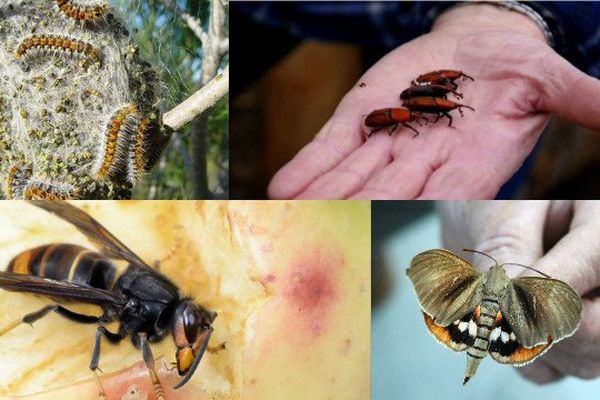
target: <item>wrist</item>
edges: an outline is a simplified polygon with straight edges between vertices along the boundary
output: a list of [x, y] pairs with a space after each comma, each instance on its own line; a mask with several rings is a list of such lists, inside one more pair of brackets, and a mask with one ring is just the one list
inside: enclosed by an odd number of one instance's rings
[[496, 30], [513, 31], [516, 33], [524, 34], [548, 43], [544, 32], [536, 22], [530, 17], [515, 11], [503, 8], [495, 5], [482, 3], [462, 3], [461, 5], [449, 9], [439, 16], [433, 24], [431, 31], [436, 32], [460, 33], [464, 32], [466, 27], [470, 30]]

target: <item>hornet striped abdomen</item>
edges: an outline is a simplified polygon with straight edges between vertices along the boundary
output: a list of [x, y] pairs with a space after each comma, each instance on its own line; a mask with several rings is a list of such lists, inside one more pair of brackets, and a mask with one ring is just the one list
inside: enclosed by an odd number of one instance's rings
[[80, 246], [71, 244], [51, 244], [37, 247], [24, 251], [11, 260], [8, 266], [8, 271], [20, 274], [28, 274], [60, 281], [67, 281], [106, 290], [111, 290], [114, 284], [116, 271], [114, 265], [103, 255]]

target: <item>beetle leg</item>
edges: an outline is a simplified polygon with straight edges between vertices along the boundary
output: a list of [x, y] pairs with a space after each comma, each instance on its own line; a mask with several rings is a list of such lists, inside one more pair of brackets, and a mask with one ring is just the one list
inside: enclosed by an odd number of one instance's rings
[[454, 97], [458, 99], [462, 99], [463, 97], [463, 95], [455, 90], [451, 90], [452, 94], [453, 92]]
[[144, 361], [149, 371], [152, 383], [157, 400], [166, 400], [163, 387], [155, 371], [154, 360], [151, 350], [150, 345], [147, 338], [147, 333], [141, 332], [137, 335], [139, 335]]
[[367, 134], [367, 138], [369, 138], [375, 133], [385, 128], [386, 127], [381, 127], [373, 129]]
[[38, 320], [44, 317], [49, 313], [53, 311], [62, 316], [73, 321], [81, 323], [97, 323], [101, 317], [92, 316], [76, 313], [56, 304], [46, 306], [39, 310], [25, 315], [25, 316], [12, 322], [7, 326], [1, 329], [0, 330], [0, 336], [8, 332], [23, 323], [31, 325]]
[[416, 112], [415, 114], [414, 112], [415, 117], [415, 121], [421, 126], [421, 123], [420, 125], [419, 120], [425, 120], [426, 123], [428, 123], [432, 122], [421, 113]]
[[467, 105], [465, 105], [461, 104], [460, 106], [459, 104], [459, 112], [462, 108], [466, 108], [469, 109], [473, 111], [475, 111], [475, 109]]
[[394, 130], [397, 129], [398, 124], [397, 123], [393, 125], [392, 125], [389, 130], [388, 132], [389, 136], [391, 136]]
[[412, 137], [417, 137], [419, 134], [419, 132], [414, 128], [406, 123], [403, 122], [402, 125], [414, 131], [415, 133], [416, 134]]
[[443, 116], [444, 116], [448, 118], [449, 120], [448, 127], [452, 127], [452, 118], [450, 114], [446, 112], [444, 112], [440, 115]]

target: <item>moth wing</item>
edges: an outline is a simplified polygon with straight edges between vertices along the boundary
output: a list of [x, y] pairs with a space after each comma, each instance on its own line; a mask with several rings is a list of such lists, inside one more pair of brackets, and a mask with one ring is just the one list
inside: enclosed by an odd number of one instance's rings
[[562, 281], [554, 279], [534, 277], [524, 277], [511, 280], [506, 289], [506, 293], [499, 303], [502, 314], [507, 320], [520, 344], [527, 348], [532, 348], [538, 345], [558, 341], [573, 334], [577, 327], [581, 318], [582, 306], [581, 299], [571, 287]]
[[546, 343], [539, 344], [530, 348], [524, 347], [517, 339], [512, 328], [501, 312], [499, 312], [490, 334], [488, 350], [492, 358], [496, 361], [503, 364], [508, 364], [519, 367], [527, 364], [531, 362], [541, 355], [550, 348], [552, 344], [551, 340]]
[[431, 316], [436, 325], [445, 327], [460, 319], [472, 311], [480, 304], [482, 297], [482, 288], [483, 274], [473, 268], [469, 262], [446, 250], [437, 249], [423, 252], [414, 257], [408, 270], [407, 274], [413, 284], [419, 302], [423, 311]]
[[436, 324], [431, 317], [424, 312], [423, 314], [427, 328], [437, 341], [454, 351], [461, 352], [474, 345], [475, 340], [477, 333], [477, 325], [479, 322], [479, 306], [473, 312], [469, 313], [459, 320], [455, 321], [447, 327], [443, 327]]

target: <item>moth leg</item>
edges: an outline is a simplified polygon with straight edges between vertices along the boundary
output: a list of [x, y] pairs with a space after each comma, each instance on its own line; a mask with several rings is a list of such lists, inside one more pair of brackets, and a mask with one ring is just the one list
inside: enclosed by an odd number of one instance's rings
[[90, 362], [89, 368], [93, 371], [96, 377], [99, 390], [98, 393], [98, 399], [102, 400], [106, 399], [106, 395], [101, 384], [100, 377], [98, 371], [102, 372], [99, 367], [98, 368], [101, 346], [101, 340], [103, 335], [110, 341], [108, 342], [115, 344], [121, 341], [125, 337], [124, 333], [120, 331], [120, 332], [116, 334], [109, 331], [103, 326], [99, 326], [96, 333], [94, 343], [92, 354], [92, 358]]
[[50, 312], [54, 312], [66, 318], [75, 322], [90, 324], [99, 322], [100, 318], [99, 317], [76, 313], [65, 308], [57, 304], [49, 305], [37, 311], [27, 314], [20, 319], [18, 319], [10, 323], [5, 327], [0, 330], [0, 336], [1, 336], [15, 328], [21, 324], [24, 323], [31, 325], [38, 320], [44, 317]]
[[151, 350], [150, 345], [148, 341], [146, 333], [140, 332], [139, 335], [144, 361], [149, 371], [153, 387], [157, 400], [166, 400], [163, 388], [158, 377], [155, 370], [154, 359]]

